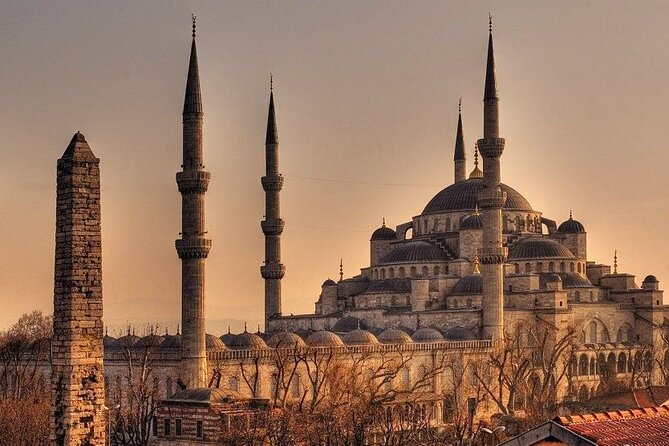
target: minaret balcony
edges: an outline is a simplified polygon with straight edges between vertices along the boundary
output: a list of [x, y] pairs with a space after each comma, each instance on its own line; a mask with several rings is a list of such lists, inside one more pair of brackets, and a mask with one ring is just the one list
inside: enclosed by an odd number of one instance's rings
[[197, 193], [205, 193], [207, 190], [211, 175], [209, 172], [202, 170], [189, 170], [176, 173], [176, 179], [178, 187], [180, 193], [184, 194]]
[[212, 240], [197, 236], [195, 237], [188, 237], [176, 240], [175, 244], [178, 255], [180, 259], [194, 259], [207, 258], [212, 245]]
[[279, 191], [283, 188], [284, 178], [280, 175], [271, 175], [267, 176], [263, 176], [261, 179], [261, 183], [264, 191], [268, 192], [272, 191], [273, 192]]
[[485, 248], [478, 249], [478, 254], [481, 264], [501, 264], [505, 263], [508, 256], [508, 249], [505, 247], [489, 247]]
[[262, 230], [265, 235], [281, 235], [283, 231], [285, 224], [284, 220], [280, 219], [274, 219], [272, 220], [265, 220], [261, 221], [261, 226]]
[[274, 279], [276, 280], [284, 278], [286, 267], [282, 264], [267, 264], [261, 266], [260, 269], [261, 275], [263, 279]]
[[488, 158], [497, 158], [501, 156], [504, 150], [505, 144], [505, 138], [485, 138], [483, 139], [479, 139], [477, 143], [479, 151], [483, 157]]

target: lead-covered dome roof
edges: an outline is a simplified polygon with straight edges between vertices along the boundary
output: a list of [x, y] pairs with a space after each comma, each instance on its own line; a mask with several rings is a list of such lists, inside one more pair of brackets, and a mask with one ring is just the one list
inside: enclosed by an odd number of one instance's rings
[[452, 295], [479, 295], [483, 293], [483, 280], [481, 274], [471, 274], [462, 278], [454, 285], [449, 294]]
[[244, 332], [235, 336], [231, 341], [228, 347], [232, 349], [239, 350], [257, 350], [267, 348], [267, 346], [263, 339], [257, 334], [246, 332]]
[[394, 264], [436, 262], [443, 262], [448, 260], [446, 253], [436, 246], [428, 242], [422, 241], [413, 241], [399, 245], [379, 260], [379, 264], [383, 265]]
[[433, 328], [427, 327], [422, 327], [415, 332], [412, 337], [413, 341], [418, 342], [430, 342], [444, 340], [443, 335], [437, 330]]
[[306, 344], [311, 347], [325, 347], [340, 346], [344, 345], [342, 340], [339, 336], [334, 333], [325, 330], [321, 330], [314, 333], [309, 336], [306, 340]]
[[373, 232], [370, 241], [382, 240], [392, 240], [396, 239], [396, 232], [392, 229], [388, 227], [384, 224]]
[[356, 329], [346, 334], [343, 339], [344, 343], [348, 345], [359, 345], [378, 344], [379, 342], [375, 336], [371, 332], [364, 330], [360, 329]]
[[568, 248], [552, 239], [542, 236], [531, 236], [517, 242], [510, 247], [508, 256], [509, 260], [540, 259], [546, 258], [569, 259], [574, 259], [575, 257]]
[[209, 351], [216, 351], [227, 350], [225, 343], [217, 337], [211, 334], [205, 334], [206, 350]]
[[135, 342], [134, 348], [153, 348], [158, 346], [164, 341], [165, 337], [155, 334], [151, 334], [146, 336], [145, 336]]
[[409, 334], [402, 330], [393, 328], [388, 328], [378, 335], [377, 339], [382, 343], [387, 344], [397, 344], [412, 343], [413, 341]]
[[[450, 185], [435, 195], [426, 206], [422, 214], [426, 214], [457, 211], [474, 210], [476, 206], [479, 194], [483, 188], [483, 178], [469, 178], [469, 179]], [[527, 200], [518, 192], [505, 184], [501, 184], [501, 190], [506, 193], [507, 199], [503, 209], [505, 210], [526, 211], [532, 211], [533, 209]]]
[[481, 216], [478, 213], [467, 216], [460, 225], [459, 230], [483, 230], [483, 221]]
[[291, 332], [284, 331], [273, 334], [268, 340], [267, 345], [272, 348], [294, 348], [305, 347], [305, 343], [303, 339], [297, 334]]
[[575, 220], [570, 216], [570, 218], [564, 222], [560, 224], [557, 230], [558, 232], [567, 234], [582, 233], [586, 233], [584, 226], [579, 221]]

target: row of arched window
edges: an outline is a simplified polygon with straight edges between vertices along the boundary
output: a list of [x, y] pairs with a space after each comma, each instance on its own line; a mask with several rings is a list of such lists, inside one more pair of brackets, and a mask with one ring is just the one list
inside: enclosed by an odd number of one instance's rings
[[552, 261], [545, 263], [540, 261], [538, 262], [527, 262], [522, 265], [519, 263], [514, 263], [514, 271], [516, 274], [525, 273], [545, 273], [547, 272], [576, 273], [585, 274], [585, 264], [582, 262], [564, 262], [566, 261], [556, 262]]
[[[621, 352], [617, 355], [612, 352], [607, 355], [601, 353], [596, 356], [589, 356], [583, 352], [577, 360], [575, 355], [571, 357], [570, 368], [570, 373], [574, 376], [597, 376], [630, 373], [634, 371], [639, 372], [651, 372], [653, 365], [653, 357], [651, 352], [648, 351], [644, 352], [636, 352], [633, 358], [625, 352]], [[665, 355], [665, 362], [669, 360], [669, 356]]]
[[[418, 267], [414, 266], [411, 266], [408, 271], [403, 265], [399, 267], [375, 268], [372, 272], [372, 276], [374, 280], [384, 279], [403, 278], [407, 277], [414, 278], [418, 277]], [[422, 277], [427, 277], [431, 275], [437, 275], [441, 274], [443, 269], [445, 274], [448, 274], [448, 264], [443, 268], [438, 265], [430, 268], [428, 265], [423, 265], [419, 272], [424, 276]]]

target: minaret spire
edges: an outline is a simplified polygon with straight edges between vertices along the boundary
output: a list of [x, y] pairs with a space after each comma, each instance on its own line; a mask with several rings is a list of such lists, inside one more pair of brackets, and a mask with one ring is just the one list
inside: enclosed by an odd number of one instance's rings
[[484, 137], [478, 141], [477, 146], [483, 158], [483, 178], [484, 188], [479, 194], [478, 200], [483, 221], [483, 246], [480, 252], [481, 271], [483, 278], [483, 306], [482, 310], [483, 336], [488, 339], [501, 340], [504, 334], [503, 311], [503, 268], [507, 255], [507, 249], [503, 246], [502, 223], [502, 208], [507, 198], [500, 188], [501, 178], [500, 158], [503, 152], [505, 141], [499, 137], [498, 99], [495, 74], [495, 67], [492, 32], [492, 16], [489, 14], [489, 32], [487, 62], [484, 89]]
[[265, 331], [269, 331], [269, 321], [273, 318], [281, 315], [281, 280], [285, 274], [285, 267], [281, 262], [280, 238], [284, 227], [284, 222], [280, 217], [280, 194], [283, 184], [283, 177], [279, 172], [279, 145], [273, 94], [273, 78], [270, 73], [270, 96], [265, 145], [266, 157], [266, 175], [260, 179], [265, 193], [265, 218], [260, 224], [265, 237], [265, 260], [260, 269], [261, 275], [265, 281]]
[[184, 380], [188, 387], [207, 387], [206, 371], [205, 319], [204, 308], [205, 261], [211, 248], [211, 240], [206, 237], [205, 218], [205, 197], [211, 174], [204, 169], [203, 154], [203, 114], [195, 37], [196, 23], [193, 15], [191, 49], [183, 112], [183, 156], [182, 171], [177, 173], [176, 178], [178, 188], [182, 196], [182, 228], [181, 237], [176, 240], [177, 253], [182, 262], [182, 362], [184, 370]]
[[456, 183], [466, 180], [466, 159], [464, 138], [463, 134], [461, 110], [462, 98], [460, 98], [458, 108], [458, 120], [456, 136], [454, 156], [454, 168], [455, 166], [454, 178]]

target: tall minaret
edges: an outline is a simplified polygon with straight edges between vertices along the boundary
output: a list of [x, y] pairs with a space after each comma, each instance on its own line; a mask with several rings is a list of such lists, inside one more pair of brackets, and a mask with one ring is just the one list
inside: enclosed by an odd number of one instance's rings
[[205, 220], [205, 195], [210, 179], [210, 173], [204, 170], [202, 141], [203, 135], [203, 117], [195, 37], [195, 17], [193, 17], [192, 41], [183, 112], [183, 160], [182, 171], [177, 173], [176, 178], [179, 191], [182, 195], [182, 229], [181, 238], [176, 240], [176, 249], [182, 264], [182, 369], [184, 374], [182, 378], [188, 387], [206, 387], [206, 360], [204, 298], [205, 282], [205, 262], [211, 247], [211, 240], [206, 237]]
[[458, 110], [459, 111], [454, 155], [454, 165], [455, 169], [454, 178], [454, 182], [457, 183], [467, 179], [466, 172], [466, 161], [465, 146], [462, 126], [461, 109], [461, 104], [462, 100], [460, 98]]
[[280, 217], [280, 192], [282, 188], [284, 179], [279, 172], [279, 165], [278, 152], [279, 146], [273, 95], [273, 81], [270, 77], [270, 92], [269, 107], [265, 145], [266, 149], [266, 175], [260, 179], [266, 196], [265, 218], [260, 224], [265, 237], [265, 260], [260, 269], [262, 277], [265, 281], [265, 329], [267, 330], [269, 320], [273, 317], [281, 314], [281, 281], [285, 273], [285, 266], [281, 264], [280, 238], [284, 227], [284, 222]]
[[500, 158], [504, 149], [505, 140], [499, 137], [498, 106], [499, 101], [496, 86], [492, 31], [492, 19], [490, 15], [488, 50], [484, 98], [484, 130], [483, 139], [478, 140], [478, 147], [483, 159], [483, 179], [484, 187], [479, 196], [478, 201], [483, 221], [483, 245], [480, 253], [481, 271], [483, 278], [483, 336], [487, 339], [498, 340], [503, 338], [503, 268], [507, 255], [507, 249], [503, 247], [502, 232], [502, 208], [507, 197], [501, 190]]

